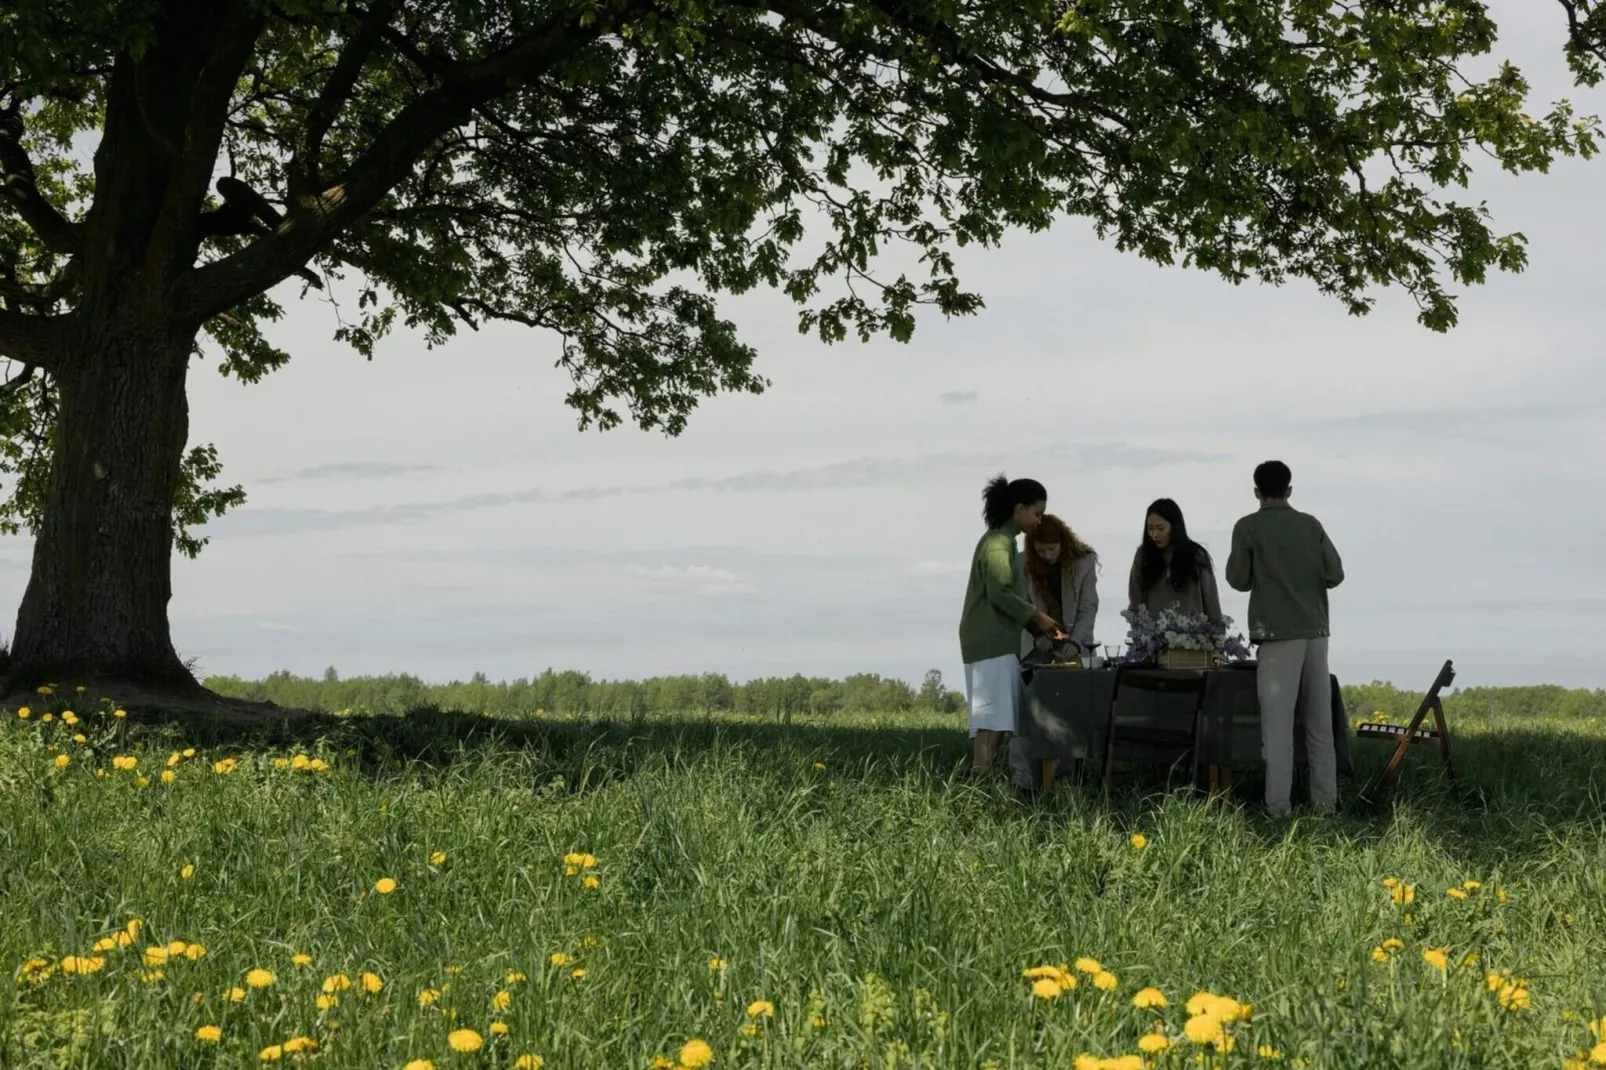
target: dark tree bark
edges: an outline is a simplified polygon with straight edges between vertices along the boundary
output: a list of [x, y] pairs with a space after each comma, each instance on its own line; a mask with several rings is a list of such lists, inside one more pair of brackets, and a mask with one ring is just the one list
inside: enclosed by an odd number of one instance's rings
[[84, 347], [58, 376], [60, 410], [47, 502], [35, 543], [31, 577], [20, 607], [9, 675], [13, 685], [31, 686], [44, 682], [76, 683], [80, 678], [136, 681], [167, 689], [189, 690], [197, 686], [173, 649], [167, 615], [171, 594], [172, 502], [188, 431], [185, 383], [192, 339], [130, 329], [85, 338]]
[[35, 543], [32, 574], [19, 611], [6, 683], [9, 689], [85, 679], [138, 683], [167, 691], [194, 692], [198, 686], [173, 649], [166, 613], [171, 595], [172, 509], [188, 433], [186, 373], [203, 317], [176, 309], [179, 281], [192, 272], [205, 228], [203, 213], [230, 97], [265, 18], [259, 5], [242, 0], [171, 0], [158, 10], [153, 42], [142, 54], [120, 53], [108, 78], [103, 135], [94, 160], [96, 196], [82, 223], [82, 272], [79, 299], [45, 367], [55, 377], [59, 400], [48, 493]]

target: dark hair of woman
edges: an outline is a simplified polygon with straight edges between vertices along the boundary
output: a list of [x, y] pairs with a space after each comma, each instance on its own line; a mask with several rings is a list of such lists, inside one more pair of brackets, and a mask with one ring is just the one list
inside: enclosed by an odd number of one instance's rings
[[[1140, 577], [1145, 591], [1151, 590], [1162, 577], [1167, 578], [1172, 588], [1179, 591], [1198, 579], [1200, 567], [1210, 567], [1211, 559], [1207, 550], [1189, 537], [1183, 515], [1177, 504], [1172, 499], [1159, 499], [1151, 504], [1145, 514], [1145, 527], [1140, 550]], [[1148, 537], [1147, 518], [1151, 515], [1156, 515], [1167, 521], [1171, 527], [1169, 548], [1171, 552], [1168, 569], [1165, 552]]]
[[1047, 501], [1047, 491], [1041, 483], [1030, 479], [1008, 480], [1002, 473], [987, 483], [983, 493], [983, 518], [989, 530], [1000, 527], [1012, 518], [1017, 507], [1033, 505]]

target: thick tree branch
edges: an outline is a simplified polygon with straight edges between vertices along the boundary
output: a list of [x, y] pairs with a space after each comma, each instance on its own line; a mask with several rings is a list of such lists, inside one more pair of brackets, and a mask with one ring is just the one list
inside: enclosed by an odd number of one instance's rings
[[1587, 5], [1581, 15], [1579, 0], [1558, 0], [1567, 15], [1569, 39], [1573, 46], [1580, 51], [1591, 55], [1606, 65], [1606, 39], [1592, 39], [1586, 22], [1589, 18], [1590, 13]]
[[609, 21], [602, 18], [582, 27], [579, 12], [572, 12], [523, 37], [500, 52], [474, 62], [452, 64], [449, 74], [398, 112], [341, 179], [314, 198], [291, 206], [290, 213], [272, 234], [234, 254], [194, 270], [180, 287], [179, 306], [185, 316], [199, 323], [277, 284], [316, 255], [338, 234], [368, 213], [398, 184], [406, 178], [434, 142], [470, 120], [476, 108], [550, 72], [582, 48], [611, 32], [613, 27], [648, 11], [652, 0], [631, 0]]
[[32, 315], [10, 310], [0, 310], [0, 356], [49, 371], [55, 371], [65, 363], [68, 353], [70, 318], [65, 316]]
[[73, 256], [82, 249], [81, 226], [69, 220], [38, 193], [33, 163], [20, 143], [24, 128], [19, 104], [14, 102], [9, 110], [0, 114], [0, 202], [8, 203], [15, 209], [48, 251], [60, 255]]
[[296, 203], [319, 189], [320, 161], [324, 139], [355, 87], [361, 72], [384, 36], [390, 19], [399, 5], [399, 0], [375, 0], [368, 12], [362, 16], [358, 31], [341, 51], [334, 68], [308, 114], [305, 129], [287, 169], [290, 202]]

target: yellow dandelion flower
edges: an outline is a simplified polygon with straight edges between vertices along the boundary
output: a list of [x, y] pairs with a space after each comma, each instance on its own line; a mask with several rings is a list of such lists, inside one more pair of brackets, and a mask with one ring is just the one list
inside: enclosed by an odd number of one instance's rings
[[96, 953], [112, 950], [122, 945], [116, 936], [108, 936], [97, 940], [91, 949]]
[[55, 767], [59, 769], [65, 769], [71, 764], [71, 758], [65, 754], [60, 754], [54, 760]]
[[1432, 948], [1422, 951], [1423, 961], [1431, 967], [1441, 972], [1446, 972], [1448, 968], [1448, 958], [1447, 949], [1439, 948]]
[[1093, 982], [1094, 986], [1102, 991], [1109, 991], [1115, 989], [1118, 985], [1118, 979], [1116, 975], [1108, 971], [1099, 971], [1093, 975]]
[[1468, 891], [1475, 891], [1482, 887], [1479, 881], [1473, 880], [1464, 881], [1462, 887]]
[[713, 1061], [713, 1052], [710, 1046], [704, 1041], [694, 1037], [682, 1047], [679, 1053], [679, 1062], [681, 1066], [694, 1070], [707, 1066]]
[[1137, 1045], [1141, 1052], [1152, 1055], [1161, 1053], [1169, 1049], [1171, 1043], [1164, 1033], [1152, 1032], [1139, 1038]]
[[44, 723], [52, 723], [55, 719], [53, 714], [47, 711], [40, 720]]
[[773, 1017], [775, 1008], [772, 1002], [767, 1000], [757, 1000], [748, 1005], [747, 1009], [748, 1018]]
[[517, 971], [510, 971], [506, 977], [506, 983], [510, 985], [517, 984], [524, 982], [528, 979], [524, 973]]
[[1189, 1041], [1197, 1045], [1213, 1044], [1219, 1047], [1225, 1036], [1223, 1020], [1210, 1014], [1198, 1014], [1189, 1018], [1184, 1026], [1184, 1034]]
[[149, 779], [142, 775], [135, 779], [134, 783], [137, 788], [146, 788], [149, 784]]
[[198, 943], [191, 943], [186, 946], [184, 953], [185, 957], [190, 961], [197, 961], [207, 954], [207, 949], [202, 945]]
[[1462, 900], [1466, 900], [1469, 894], [1463, 887], [1451, 887], [1446, 890], [1446, 895], [1453, 899]]
[[322, 984], [322, 990], [326, 993], [331, 993], [348, 990], [353, 986], [350, 978], [344, 974], [337, 974], [327, 977]]
[[821, 1014], [816, 1013], [811, 1017], [810, 1022], [811, 1027], [817, 1029], [824, 1029], [829, 1025], [828, 1020]]
[[500, 1010], [505, 1010], [510, 1007], [512, 1000], [512, 992], [505, 990], [501, 990], [494, 994], [491, 1001], [493, 1008]]
[[434, 1070], [434, 1065], [432, 1061], [425, 1059], [414, 1059], [405, 1064], [404, 1070]]
[[30, 718], [32, 710], [26, 706], [18, 708], [17, 715], [20, 719], [26, 720]]
[[283, 1048], [286, 1054], [317, 1051], [319, 1044], [311, 1038], [303, 1036], [297, 1036], [284, 1041]]
[[1414, 901], [1414, 885], [1399, 883], [1391, 888], [1391, 898], [1396, 905], [1411, 905]]
[[1086, 974], [1097, 974], [1104, 971], [1104, 967], [1096, 960], [1089, 957], [1081, 957], [1076, 960], [1074, 966], [1077, 971]]
[[220, 1041], [222, 1034], [220, 1027], [216, 1025], [203, 1025], [196, 1029], [194, 1035], [196, 1040], [207, 1043], [216, 1043]]
[[491, 1023], [489, 1027], [489, 1032], [494, 1036], [506, 1036], [509, 1032], [509, 1026], [503, 1021], [498, 1020]]
[[1405, 947], [1403, 941], [1397, 938], [1387, 938], [1381, 945], [1384, 950], [1391, 952], [1401, 950]]
[[172, 784], [175, 780], [175, 774], [170, 770], [164, 770], [160, 775], [160, 779], [163, 784]]
[[1140, 1009], [1159, 1008], [1164, 1008], [1168, 1006], [1168, 1000], [1160, 989], [1150, 986], [1140, 990], [1132, 997], [1132, 1005]]
[[373, 889], [375, 893], [383, 896], [391, 894], [397, 889], [398, 885], [394, 879], [389, 877], [382, 877], [376, 881]]
[[1496, 890], [1497, 899], [1502, 903], [1506, 903], [1509, 897], [1505, 889], [1501, 888]]
[[291, 956], [290, 960], [295, 966], [304, 968], [310, 966], [312, 962], [311, 956], [304, 953], [298, 953]]
[[225, 992], [225, 998], [234, 1003], [242, 1002], [246, 998], [246, 993], [244, 989], [238, 986], [233, 986]]
[[814, 769], [817, 771], [825, 771], [826, 767], [825, 763], [821, 762], [814, 762]]
[[137, 758], [129, 755], [118, 755], [113, 757], [113, 765], [115, 769], [123, 771], [134, 770], [137, 766]]
[[1129, 843], [1133, 849], [1140, 850], [1146, 848], [1148, 842], [1145, 836], [1141, 834], [1133, 834], [1130, 838]]
[[320, 993], [315, 999], [315, 1005], [318, 1010], [323, 1011], [338, 1007], [339, 1003], [339, 997], [332, 994], [324, 994]]
[[549, 957], [549, 962], [551, 966], [560, 968], [568, 964], [572, 961], [571, 957], [565, 953], [561, 952], [554, 952]]
[[76, 726], [80, 720], [73, 711], [68, 710], [63, 712], [61, 719], [63, 723], [69, 726]]
[[520, 1056], [514, 1063], [515, 1070], [543, 1070], [544, 1065], [544, 1059], [537, 1055], [527, 1053]]
[[181, 753], [184, 758], [192, 758], [197, 754], [195, 748], [186, 748]]
[[87, 744], [87, 737], [81, 733], [77, 733], [72, 737], [72, 741], [77, 744]]
[[1063, 990], [1057, 981], [1047, 978], [1035, 980], [1032, 986], [1032, 994], [1038, 999], [1054, 999], [1059, 998]]
[[1282, 1058], [1281, 1052], [1269, 1045], [1261, 1045], [1258, 1049], [1258, 1054], [1261, 1058], [1274, 1061]]
[[284, 1049], [282, 1045], [275, 1044], [262, 1049], [259, 1055], [260, 1062], [275, 1062], [281, 1060], [284, 1054]]
[[1372, 949], [1370, 956], [1372, 961], [1380, 963], [1389, 961], [1389, 954], [1382, 946], [1377, 946]]
[[727, 962], [723, 958], [715, 957], [711, 957], [708, 962], [708, 969], [715, 972], [726, 970], [727, 966]]
[[593, 890], [600, 888], [600, 881], [594, 876], [588, 875], [584, 878], [583, 885], [586, 889]]
[[36, 688], [36, 693], [46, 696], [53, 695], [55, 691], [51, 685], [42, 685]]
[[571, 979], [577, 981], [582, 980], [586, 975], [587, 971], [583, 968], [576, 968], [570, 971], [570, 975]]
[[308, 766], [308, 770], [312, 772], [322, 772], [326, 771], [330, 768], [327, 762], [319, 757], [311, 761]]
[[375, 994], [381, 991], [383, 987], [383, 981], [380, 976], [371, 972], [362, 972], [359, 979], [364, 993]]
[[1500, 1004], [1509, 1011], [1523, 1010], [1530, 1008], [1531, 1004], [1529, 991], [1524, 983], [1514, 982], [1502, 986], [1497, 997]]
[[439, 866], [444, 864], [447, 859], [447, 854], [443, 851], [437, 851], [432, 853], [429, 860], [431, 865]]
[[448, 1045], [454, 1052], [463, 1053], [471, 1053], [479, 1050], [483, 1045], [484, 1041], [482, 1035], [471, 1029], [463, 1028], [451, 1032], [447, 1037]]
[[218, 761], [213, 764], [214, 773], [220, 775], [230, 774], [238, 769], [238, 760], [234, 758], [226, 758]]
[[417, 1000], [418, 1005], [422, 1007], [430, 1006], [437, 1002], [441, 994], [439, 990], [432, 988], [425, 988], [418, 993]]
[[171, 753], [165, 764], [168, 768], [172, 768], [178, 765], [182, 759], [182, 755], [176, 751]]
[[290, 762], [290, 768], [297, 770], [305, 770], [310, 764], [310, 758], [304, 754], [297, 754]]
[[254, 968], [245, 974], [245, 982], [248, 987], [260, 989], [271, 986], [275, 982], [275, 977], [271, 971], [261, 968]]
[[119, 708], [114, 710], [113, 716], [118, 719], [123, 719], [127, 717], [127, 711], [123, 709]]
[[149, 984], [159, 982], [165, 978], [165, 971], [161, 969], [151, 969], [140, 972], [139, 978], [142, 983]]
[[152, 946], [145, 949], [143, 953], [143, 963], [148, 967], [163, 966], [168, 960], [169, 952], [165, 946]]
[[104, 967], [105, 959], [99, 956], [78, 956], [70, 955], [63, 958], [60, 963], [60, 969], [62, 973], [72, 975], [86, 975], [98, 972]]
[[657, 1054], [653, 1059], [649, 1065], [652, 1070], [672, 1070], [677, 1065], [674, 1061], [669, 1059], [661, 1054]]
[[1589, 1053], [1589, 1061], [1594, 1064], [1599, 1065], [1606, 1065], [1606, 1040], [1592, 1047]]

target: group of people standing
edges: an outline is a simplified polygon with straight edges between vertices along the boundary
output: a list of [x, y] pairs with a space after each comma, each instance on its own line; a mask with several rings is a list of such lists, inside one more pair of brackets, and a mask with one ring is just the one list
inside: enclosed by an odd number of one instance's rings
[[[1027, 788], [1033, 778], [1024, 739], [1016, 734], [1023, 706], [1022, 660], [1035, 654], [1052, 660], [1079, 656], [1087, 666], [1094, 660], [1099, 556], [1060, 518], [1047, 513], [1047, 489], [1035, 480], [998, 476], [983, 489], [983, 516], [987, 528], [974, 553], [959, 629], [970, 718], [973, 775], [986, 775], [1006, 738], [1015, 784]], [[1312, 804], [1319, 811], [1332, 811], [1337, 801], [1336, 760], [1332, 735], [1327, 651], [1329, 634], [1328, 591], [1343, 581], [1342, 561], [1319, 521], [1289, 506], [1293, 480], [1287, 464], [1269, 460], [1254, 471], [1258, 510], [1237, 522], [1225, 574], [1230, 587], [1250, 593], [1250, 642], [1256, 646], [1267, 808], [1276, 815], [1289, 811], [1293, 771], [1295, 709], [1302, 695]], [[1169, 498], [1151, 503], [1128, 579], [1128, 605], [1157, 613], [1171, 607], [1224, 624], [1213, 559], [1207, 550], [1189, 537], [1181, 509]], [[1016, 546], [1024, 535], [1024, 554]]]

